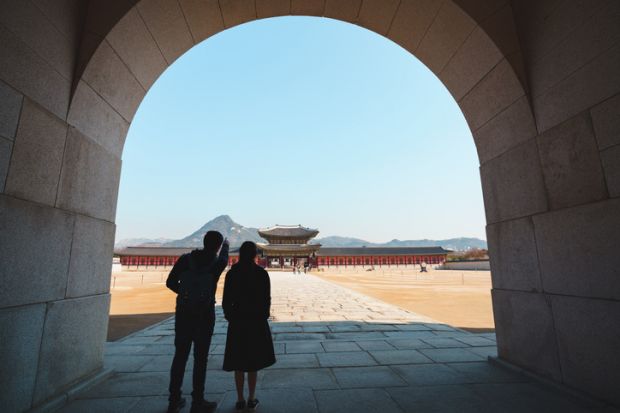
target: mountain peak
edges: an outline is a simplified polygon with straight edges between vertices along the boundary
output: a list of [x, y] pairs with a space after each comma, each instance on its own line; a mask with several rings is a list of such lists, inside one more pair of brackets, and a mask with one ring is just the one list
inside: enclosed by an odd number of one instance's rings
[[224, 214], [216, 217], [207, 222], [198, 230], [186, 237], [182, 239], [166, 243], [165, 246], [172, 247], [201, 247], [205, 233], [212, 230], [220, 232], [230, 243], [232, 247], [239, 247], [241, 243], [247, 240], [255, 242], [265, 242], [259, 237], [257, 228], [249, 228], [237, 223], [228, 215]]

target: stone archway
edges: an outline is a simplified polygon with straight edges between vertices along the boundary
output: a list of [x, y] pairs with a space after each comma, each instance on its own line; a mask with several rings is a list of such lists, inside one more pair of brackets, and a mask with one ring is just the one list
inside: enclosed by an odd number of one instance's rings
[[[500, 358], [529, 370], [619, 404], [613, 385], [620, 379], [620, 362], [614, 353], [620, 345], [620, 284], [619, 279], [620, 196], [620, 5], [613, 0], [584, 5], [569, 0], [562, 8], [533, 1], [435, 0], [127, 0], [53, 3], [42, 0], [12, 1], [0, 4], [0, 189], [0, 252], [4, 284], [0, 296], [0, 323], [3, 333], [1, 382], [4, 389], [2, 404], [21, 411], [63, 392], [68, 386], [101, 368], [109, 294], [109, 273], [121, 155], [127, 129], [143, 97], [160, 73], [193, 45], [224, 29], [256, 19], [285, 15], [315, 15], [352, 22], [391, 39], [420, 59], [442, 80], [460, 106], [473, 133], [478, 152], [492, 258], [494, 307]], [[19, 379], [9, 376], [15, 371], [23, 371]]]

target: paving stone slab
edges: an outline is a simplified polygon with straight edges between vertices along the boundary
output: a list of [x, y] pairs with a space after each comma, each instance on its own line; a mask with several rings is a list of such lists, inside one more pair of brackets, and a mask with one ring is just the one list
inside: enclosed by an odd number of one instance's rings
[[107, 369], [111, 369], [117, 372], [136, 372], [138, 371], [153, 358], [153, 356], [147, 355], [126, 355], [123, 354], [119, 355], [109, 355], [105, 357], [104, 362], [104, 367]]
[[398, 330], [405, 331], [426, 331], [431, 330], [431, 328], [424, 324], [415, 323], [413, 324], [405, 324], [395, 325], [395, 326]]
[[285, 344], [286, 352], [287, 354], [304, 353], [316, 353], [324, 351], [323, 347], [320, 342], [316, 341], [302, 341], [300, 342], [290, 342]]
[[[277, 413], [289, 413], [293, 412], [304, 413], [317, 413], [318, 411], [313, 393], [310, 389], [287, 388], [281, 389], [266, 389], [257, 391], [257, 398], [261, 401], [257, 410], [262, 412]], [[216, 411], [217, 413], [234, 412], [234, 405], [237, 399], [236, 392], [228, 392], [223, 399]]]
[[393, 350], [394, 346], [383, 340], [368, 340], [366, 341], [356, 341], [356, 344], [361, 348], [366, 351], [373, 350]]
[[315, 396], [319, 409], [320, 413], [340, 413], [344, 412], [367, 413], [402, 413], [404, 410], [399, 407], [385, 390], [381, 389], [348, 389], [344, 390], [336, 390], [316, 391]]
[[392, 332], [388, 331], [384, 333], [388, 338], [399, 339], [414, 339], [435, 338], [439, 337], [433, 332], [429, 330], [427, 331], [398, 331]]
[[264, 374], [259, 383], [259, 388], [298, 388], [321, 389], [337, 389], [339, 386], [330, 370], [326, 368], [321, 368], [303, 369], [271, 369], [265, 370]]
[[[333, 333], [329, 333], [325, 334], [326, 338], [329, 339], [356, 340], [381, 339], [385, 339], [386, 335], [382, 332], [373, 331], [365, 332], [362, 331], [358, 332], [349, 332]], [[385, 333], [390, 333], [389, 331]]]
[[492, 357], [498, 357], [497, 346], [490, 346], [488, 347], [474, 347], [467, 349], [470, 351], [485, 358]]
[[402, 339], [390, 339], [386, 340], [388, 343], [398, 349], [415, 349], [432, 348], [432, 346], [425, 342], [420, 339], [411, 338], [411, 339], [406, 338]]
[[488, 403], [481, 397], [463, 385], [447, 385], [443, 386], [434, 386], [399, 388], [391, 388], [387, 390], [395, 402], [406, 412], [437, 412], [481, 413], [483, 412], [494, 413], [498, 412], [497, 407]]
[[86, 412], [91, 413], [107, 413], [112, 412], [125, 413], [130, 411], [140, 400], [140, 398], [134, 397], [119, 397], [117, 398], [89, 399], [79, 399], [71, 402], [61, 409], [56, 412], [61, 413], [82, 413]]
[[344, 352], [322, 353], [317, 354], [321, 367], [345, 367], [368, 366], [377, 365], [378, 363], [366, 352], [359, 351], [355, 352]]
[[486, 337], [480, 336], [461, 336], [455, 338], [455, 339], [471, 346], [480, 347], [491, 346], [495, 346], [496, 344], [495, 340], [490, 339]]
[[442, 385], [468, 383], [472, 381], [466, 375], [443, 364], [420, 364], [416, 365], [395, 365], [390, 367], [411, 385], [416, 386]]
[[288, 341], [309, 340], [324, 340], [326, 337], [326, 335], [321, 333], [279, 333], [274, 335], [274, 339], [277, 341]]
[[323, 341], [322, 345], [326, 352], [341, 352], [360, 351], [361, 349], [355, 342], [341, 341]]
[[276, 363], [268, 368], [271, 369], [279, 369], [296, 368], [319, 367], [319, 363], [315, 354], [283, 354], [276, 356]]
[[[140, 398], [132, 408], [127, 413], [144, 413], [148, 412], [161, 413], [166, 413], [168, 402], [167, 396], [155, 396], [153, 397], [146, 397]], [[224, 397], [224, 393], [215, 394], [207, 393], [204, 397], [210, 401], [214, 401], [219, 404], [221, 404]], [[181, 412], [188, 412], [191, 405], [191, 396], [185, 395], [187, 403], [186, 407]], [[106, 412], [112, 412], [110, 409]]]
[[383, 351], [379, 350], [375, 351], [370, 351], [370, 353], [374, 359], [376, 359], [378, 363], [382, 365], [403, 364], [408, 364], [431, 363], [434, 361], [422, 354], [417, 350], [410, 349], [412, 350], [387, 350]]
[[597, 412], [610, 412], [609, 408], [601, 405], [595, 402], [591, 402], [583, 399], [574, 398], [564, 393], [554, 392], [547, 388], [539, 384], [529, 383], [499, 383], [495, 384], [476, 384], [470, 385], [472, 390], [489, 404], [494, 405], [496, 410], [509, 413], [526, 412], [551, 412], [574, 413]]
[[452, 338], [444, 337], [440, 337], [438, 338], [433, 338], [421, 339], [425, 342], [433, 347], [438, 348], [450, 348], [467, 347], [471, 347], [467, 344]]
[[372, 366], [368, 367], [357, 367], [333, 368], [332, 370], [338, 382], [342, 388], [381, 388], [399, 386], [406, 386], [407, 384], [402, 378], [387, 366]]
[[523, 382], [532, 381], [528, 377], [505, 369], [485, 361], [483, 362], [450, 363], [446, 365], [464, 375], [473, 383], [486, 383], [509, 382]]
[[479, 355], [472, 352], [468, 349], [458, 348], [451, 348], [447, 349], [424, 349], [418, 350], [423, 354], [434, 361], [440, 363], [457, 362], [480, 361], [485, 360], [485, 357]]

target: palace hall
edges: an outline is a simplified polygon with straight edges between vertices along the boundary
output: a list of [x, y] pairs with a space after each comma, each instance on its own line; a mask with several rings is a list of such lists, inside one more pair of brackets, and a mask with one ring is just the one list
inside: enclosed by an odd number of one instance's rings
[[[256, 260], [258, 264], [267, 268], [290, 268], [301, 266], [312, 268], [339, 266], [360, 266], [365, 267], [400, 266], [422, 264], [436, 265], [444, 263], [447, 255], [450, 251], [438, 246], [425, 247], [324, 247], [311, 241], [319, 234], [318, 230], [304, 227], [300, 225], [277, 225], [272, 227], [259, 229], [258, 234], [266, 243], [258, 243], [259, 255]], [[119, 257], [121, 265], [126, 269], [135, 268], [162, 267], [173, 265], [180, 256], [189, 252], [194, 248], [134, 246], [115, 250], [115, 256]], [[231, 248], [229, 256], [229, 265], [235, 264], [238, 260], [238, 248]]]

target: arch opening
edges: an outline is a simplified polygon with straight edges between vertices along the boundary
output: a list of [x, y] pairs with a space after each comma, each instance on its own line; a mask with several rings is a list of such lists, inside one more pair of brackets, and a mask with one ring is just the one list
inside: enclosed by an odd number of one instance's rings
[[[19, 325], [9, 342], [16, 354], [36, 354], [36, 362], [15, 361], [25, 372], [23, 382], [10, 382], [8, 405], [22, 411], [62, 392], [67, 386], [101, 367], [109, 283], [106, 276], [113, 239], [121, 153], [128, 127], [143, 96], [162, 71], [194, 44], [224, 29], [256, 19], [284, 15], [315, 15], [353, 22], [391, 39], [416, 56], [439, 77], [457, 101], [471, 129], [478, 153], [493, 271], [493, 296], [500, 358], [549, 378], [618, 404], [615, 388], [620, 370], [614, 349], [618, 347], [618, 331], [614, 320], [620, 317], [616, 243], [620, 229], [617, 181], [619, 64], [617, 2], [603, 2], [581, 10], [574, 1], [552, 11], [537, 2], [389, 1], [183, 0], [120, 1], [101, 14], [102, 2], [63, 6], [55, 13], [42, 3], [33, 8], [30, 1], [2, 8], [0, 33], [4, 65], [0, 65], [2, 171], [1, 252], [7, 288], [0, 293], [3, 323]], [[67, 357], [66, 348], [72, 344], [84, 350], [80, 361]], [[604, 33], [599, 42], [589, 37], [591, 33]], [[19, 25], [24, 17], [39, 24]], [[35, 337], [26, 344], [20, 337]]]

